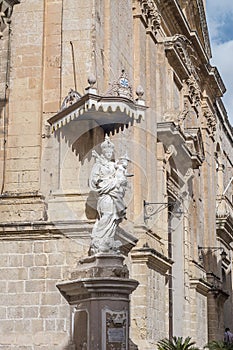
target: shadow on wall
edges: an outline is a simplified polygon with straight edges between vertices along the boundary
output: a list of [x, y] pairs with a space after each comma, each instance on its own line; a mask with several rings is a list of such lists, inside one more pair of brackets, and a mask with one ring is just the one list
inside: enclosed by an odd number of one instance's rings
[[0, 116], [2, 116], [3, 110], [7, 103], [7, 100], [5, 99], [0, 98]]
[[97, 198], [98, 200], [96, 193], [94, 191], [90, 191], [90, 192], [88, 196], [86, 201], [86, 205], [85, 212], [87, 219], [93, 220], [97, 219], [98, 214], [97, 209]]
[[76, 155], [79, 161], [83, 164], [86, 159], [90, 162], [92, 155], [90, 151], [103, 141], [104, 137], [103, 130], [98, 126], [94, 126], [90, 121], [86, 120], [78, 121], [75, 120], [55, 131], [54, 134], [59, 143], [62, 137], [68, 145]]
[[[54, 134], [59, 143], [62, 137], [68, 145], [76, 155], [79, 161], [83, 164], [86, 159], [90, 161], [92, 156], [91, 151], [93, 149], [100, 152], [99, 146], [104, 140], [104, 136], [111, 133], [113, 134], [117, 133], [125, 128], [128, 128], [129, 124], [113, 123], [109, 123], [99, 125], [93, 120], [77, 120], [72, 121], [67, 124], [56, 130]], [[130, 123], [133, 124], [133, 121]]]

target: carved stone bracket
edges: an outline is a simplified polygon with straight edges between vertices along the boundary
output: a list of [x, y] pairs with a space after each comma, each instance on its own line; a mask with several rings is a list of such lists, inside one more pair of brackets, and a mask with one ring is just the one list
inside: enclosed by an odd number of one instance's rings
[[230, 200], [225, 196], [220, 196], [217, 198], [216, 215], [216, 225], [218, 237], [219, 237], [229, 244], [233, 241], [233, 233], [232, 235], [233, 229], [233, 206]]
[[0, 39], [3, 35], [3, 32], [4, 30], [10, 22], [10, 19], [12, 15], [14, 5], [19, 4], [20, 2], [20, 0], [0, 0]]
[[216, 131], [216, 127], [217, 121], [215, 116], [211, 111], [207, 105], [204, 105], [202, 109], [203, 111], [204, 120], [203, 122], [203, 126], [207, 128], [209, 132], [210, 135], [214, 137]]
[[170, 158], [174, 155], [175, 156], [177, 156], [177, 151], [174, 145], [170, 145], [167, 149], [165, 153], [165, 162], [168, 162]]
[[134, 3], [133, 8], [136, 9], [137, 7], [137, 11], [134, 16], [135, 17], [142, 17], [143, 20], [147, 28], [147, 31], [149, 31], [155, 35], [160, 28], [161, 22], [161, 15], [156, 6], [154, 1], [152, 0], [134, 0], [133, 3]]
[[187, 183], [190, 179], [194, 177], [194, 172], [192, 168], [189, 168], [186, 173], [184, 177], [184, 181]]
[[178, 125], [183, 129], [183, 123], [184, 121], [188, 115], [190, 111], [190, 110], [189, 106], [188, 101], [185, 100], [184, 103], [184, 105], [183, 109], [179, 114], [177, 118]]
[[178, 73], [181, 79], [186, 79], [190, 74], [194, 76], [196, 80], [200, 80], [197, 73], [197, 64], [193, 64], [193, 60], [197, 60], [194, 54], [194, 51], [191, 43], [186, 36], [178, 34], [171, 37], [165, 37], [163, 40], [164, 47], [168, 58], [170, 63]]
[[197, 289], [196, 290], [197, 292], [205, 296], [207, 296], [207, 295], [211, 288], [211, 284], [207, 282], [207, 281], [200, 278], [201, 279], [191, 279], [191, 283], [190, 284], [191, 288]]
[[191, 99], [192, 106], [196, 107], [196, 108], [200, 106], [201, 100], [201, 91], [194, 76], [192, 75], [187, 79], [185, 83], [186, 83], [185, 96], [189, 98], [190, 101]]
[[202, 136], [200, 128], [199, 128], [193, 127], [195, 128], [186, 128], [185, 130], [186, 140], [186, 144], [191, 153], [196, 156], [196, 160], [195, 163], [201, 165], [204, 160], [205, 156], [203, 142]]
[[158, 139], [168, 148], [173, 144], [179, 151], [177, 154], [173, 153], [174, 160], [176, 164], [180, 166], [186, 173], [191, 163], [193, 168], [198, 168], [203, 163], [204, 157], [204, 151], [202, 137], [200, 129], [196, 127], [192, 128], [185, 128], [183, 131], [179, 126], [172, 122], [163, 122], [157, 124], [158, 130]]
[[133, 263], [137, 263], [141, 264], [142, 263], [146, 264], [149, 268], [154, 270], [164, 275], [165, 275], [168, 270], [169, 270], [173, 263], [173, 261], [157, 251], [156, 250], [149, 247], [143, 247], [143, 248], [135, 250], [131, 253], [131, 258]]

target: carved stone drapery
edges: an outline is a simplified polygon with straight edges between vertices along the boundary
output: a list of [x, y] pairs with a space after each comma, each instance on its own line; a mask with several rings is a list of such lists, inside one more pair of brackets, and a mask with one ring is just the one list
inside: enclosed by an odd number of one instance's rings
[[20, 2], [20, 0], [0, 0], [0, 39], [2, 36], [3, 31], [7, 26], [7, 25], [10, 21], [10, 20], [13, 10], [14, 5], [19, 4]]

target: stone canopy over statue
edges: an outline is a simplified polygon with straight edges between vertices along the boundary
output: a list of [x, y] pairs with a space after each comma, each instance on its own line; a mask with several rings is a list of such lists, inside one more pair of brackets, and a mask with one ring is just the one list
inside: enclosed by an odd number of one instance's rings
[[120, 241], [115, 240], [115, 236], [116, 230], [119, 224], [126, 216], [126, 207], [124, 202], [124, 198], [127, 186], [127, 176], [128, 178], [127, 168], [129, 160], [127, 156], [124, 156], [115, 161], [113, 159], [114, 149], [114, 145], [108, 136], [105, 136], [105, 140], [101, 145], [102, 154], [100, 155], [95, 151], [91, 152], [95, 159], [95, 163], [92, 169], [89, 181], [90, 188], [97, 194], [97, 204], [98, 218], [94, 225], [91, 238], [91, 245], [90, 250], [91, 254], [102, 253], [115, 253], [119, 252], [119, 247], [122, 245]]

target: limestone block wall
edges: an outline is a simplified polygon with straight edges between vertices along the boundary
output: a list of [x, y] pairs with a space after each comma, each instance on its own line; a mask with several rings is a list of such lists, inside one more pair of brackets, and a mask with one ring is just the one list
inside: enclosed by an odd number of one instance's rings
[[70, 332], [70, 313], [69, 306], [56, 287], [56, 283], [62, 279], [66, 279], [71, 268], [76, 266], [78, 255], [82, 254], [82, 249], [81, 245], [71, 239], [62, 239], [25, 240], [17, 241], [0, 241], [0, 248], [1, 255], [0, 270], [1, 279], [0, 286], [0, 349], [19, 349], [26, 348], [31, 350], [40, 349], [65, 349], [69, 342]]
[[[90, 230], [86, 232], [85, 224], [91, 226], [95, 217], [86, 209], [89, 193], [88, 178], [93, 162], [91, 150], [103, 141], [104, 131], [93, 122], [72, 123], [52, 134], [47, 122], [48, 118], [57, 113], [70, 88], [78, 90], [82, 95], [85, 91], [87, 77], [91, 73], [96, 76], [98, 93], [108, 92], [111, 83], [118, 78], [123, 67], [128, 75], [134, 92], [139, 84], [144, 88], [146, 103], [149, 107], [144, 120], [111, 136], [116, 148], [117, 157], [127, 152], [132, 161], [130, 170], [135, 176], [129, 179], [130, 187], [126, 196], [128, 220], [123, 223], [124, 229], [138, 239], [137, 248], [145, 245], [168, 257], [168, 244], [174, 244], [172, 257], [175, 261], [173, 271], [173, 306], [174, 332], [181, 336], [190, 333], [202, 346], [207, 340], [207, 322], [213, 323], [210, 329], [214, 336], [217, 326], [223, 327], [223, 319], [215, 320], [223, 305], [216, 305], [214, 298], [209, 301], [209, 313], [207, 321], [207, 296], [190, 288], [190, 269], [194, 260], [199, 263], [197, 245], [210, 246], [217, 244], [215, 220], [215, 196], [218, 189], [215, 154], [218, 141], [225, 167], [222, 182], [222, 189], [228, 184], [232, 169], [232, 140], [219, 122], [216, 139], [202, 123], [204, 118], [200, 105], [194, 107], [193, 102], [179, 73], [167, 58], [163, 38], [180, 33], [184, 27], [177, 16], [173, 22], [173, 7], [167, 1], [77, 0], [22, 0], [14, 10], [11, 26], [11, 36], [6, 30], [0, 44], [0, 127], [1, 191], [0, 220], [12, 227], [11, 237], [3, 231], [7, 228], [1, 226], [4, 238], [0, 243], [1, 258], [0, 321], [0, 345], [4, 348], [26, 346], [29, 350], [63, 348], [69, 343], [70, 327], [70, 310], [55, 287], [57, 281], [67, 279], [78, 258], [87, 253]], [[152, 217], [149, 226], [145, 220], [144, 201], [164, 203], [168, 201], [168, 179], [182, 179], [173, 192], [178, 193], [185, 177], [182, 160], [175, 164], [162, 141], [157, 139], [157, 122], [173, 121], [181, 111], [183, 119], [181, 127], [201, 127], [206, 160], [200, 168], [194, 170], [194, 176], [185, 189], [189, 196], [183, 209], [185, 214], [173, 227], [177, 227], [176, 236], [169, 242], [168, 235], [168, 208], [164, 209]], [[142, 258], [141, 262], [131, 261], [131, 276], [139, 281], [140, 285], [132, 296], [132, 339], [142, 349], [154, 350], [156, 341], [169, 335], [169, 310], [169, 277], [155, 265], [149, 266], [148, 261]], [[73, 234], [72, 220], [79, 223], [78, 229], [86, 238], [79, 243], [69, 238], [55, 239], [48, 227], [49, 236], [29, 235], [26, 226], [30, 224], [33, 232], [34, 223], [42, 222], [46, 225], [62, 222], [61, 236], [64, 227]], [[208, 267], [221, 276], [220, 262], [216, 261]], [[200, 73], [200, 86], [207, 82], [206, 71]], [[201, 269], [200, 264], [192, 277], [196, 278]], [[233, 303], [230, 297], [228, 304], [230, 311]], [[7, 106], [1, 101], [7, 95]], [[178, 158], [183, 147], [177, 147]], [[189, 103], [184, 106], [184, 94]], [[7, 71], [7, 56], [10, 69]], [[153, 27], [157, 21], [158, 29]], [[184, 109], [188, 106], [190, 114]], [[161, 11], [157, 12], [156, 3]], [[232, 186], [228, 195], [232, 195]]]
[[8, 47], [9, 37], [9, 27], [3, 33], [0, 43], [0, 160], [1, 188], [1, 192], [4, 181], [5, 174], [4, 161], [3, 161], [6, 156], [6, 147], [5, 140], [7, 132], [7, 116], [6, 99], [8, 99], [8, 90], [7, 88], [9, 80], [9, 67], [7, 63], [8, 58], [10, 54], [9, 45]]
[[197, 289], [193, 288], [190, 292], [190, 297], [192, 301], [191, 309], [190, 328], [190, 336], [192, 336], [192, 338], [196, 340], [196, 345], [202, 347], [203, 345], [208, 343], [208, 338], [207, 333], [208, 335], [207, 322], [207, 298], [206, 294], [203, 294], [197, 291]]
[[140, 255], [139, 259], [135, 261], [134, 252], [132, 256], [131, 274], [133, 278], [139, 281], [139, 285], [134, 292], [131, 302], [131, 338], [139, 347], [139, 349], [144, 349], [151, 350], [155, 348], [157, 341], [167, 336], [168, 328], [168, 321], [169, 309], [167, 276], [164, 275], [165, 271], [162, 272], [158, 267], [156, 263], [150, 263], [145, 254]]
[[[43, 2], [32, 1], [29, 6], [25, 0], [19, 6], [15, 7], [14, 16], [11, 26], [10, 46], [11, 52], [11, 57], [9, 63], [11, 67], [9, 85], [8, 116], [7, 114], [8, 123], [7, 150], [5, 166], [6, 170], [4, 190], [8, 192], [27, 192], [38, 191], [39, 187], [39, 160], [40, 156], [41, 100], [41, 75], [42, 61], [43, 39]], [[31, 31], [24, 30], [29, 27]]]

